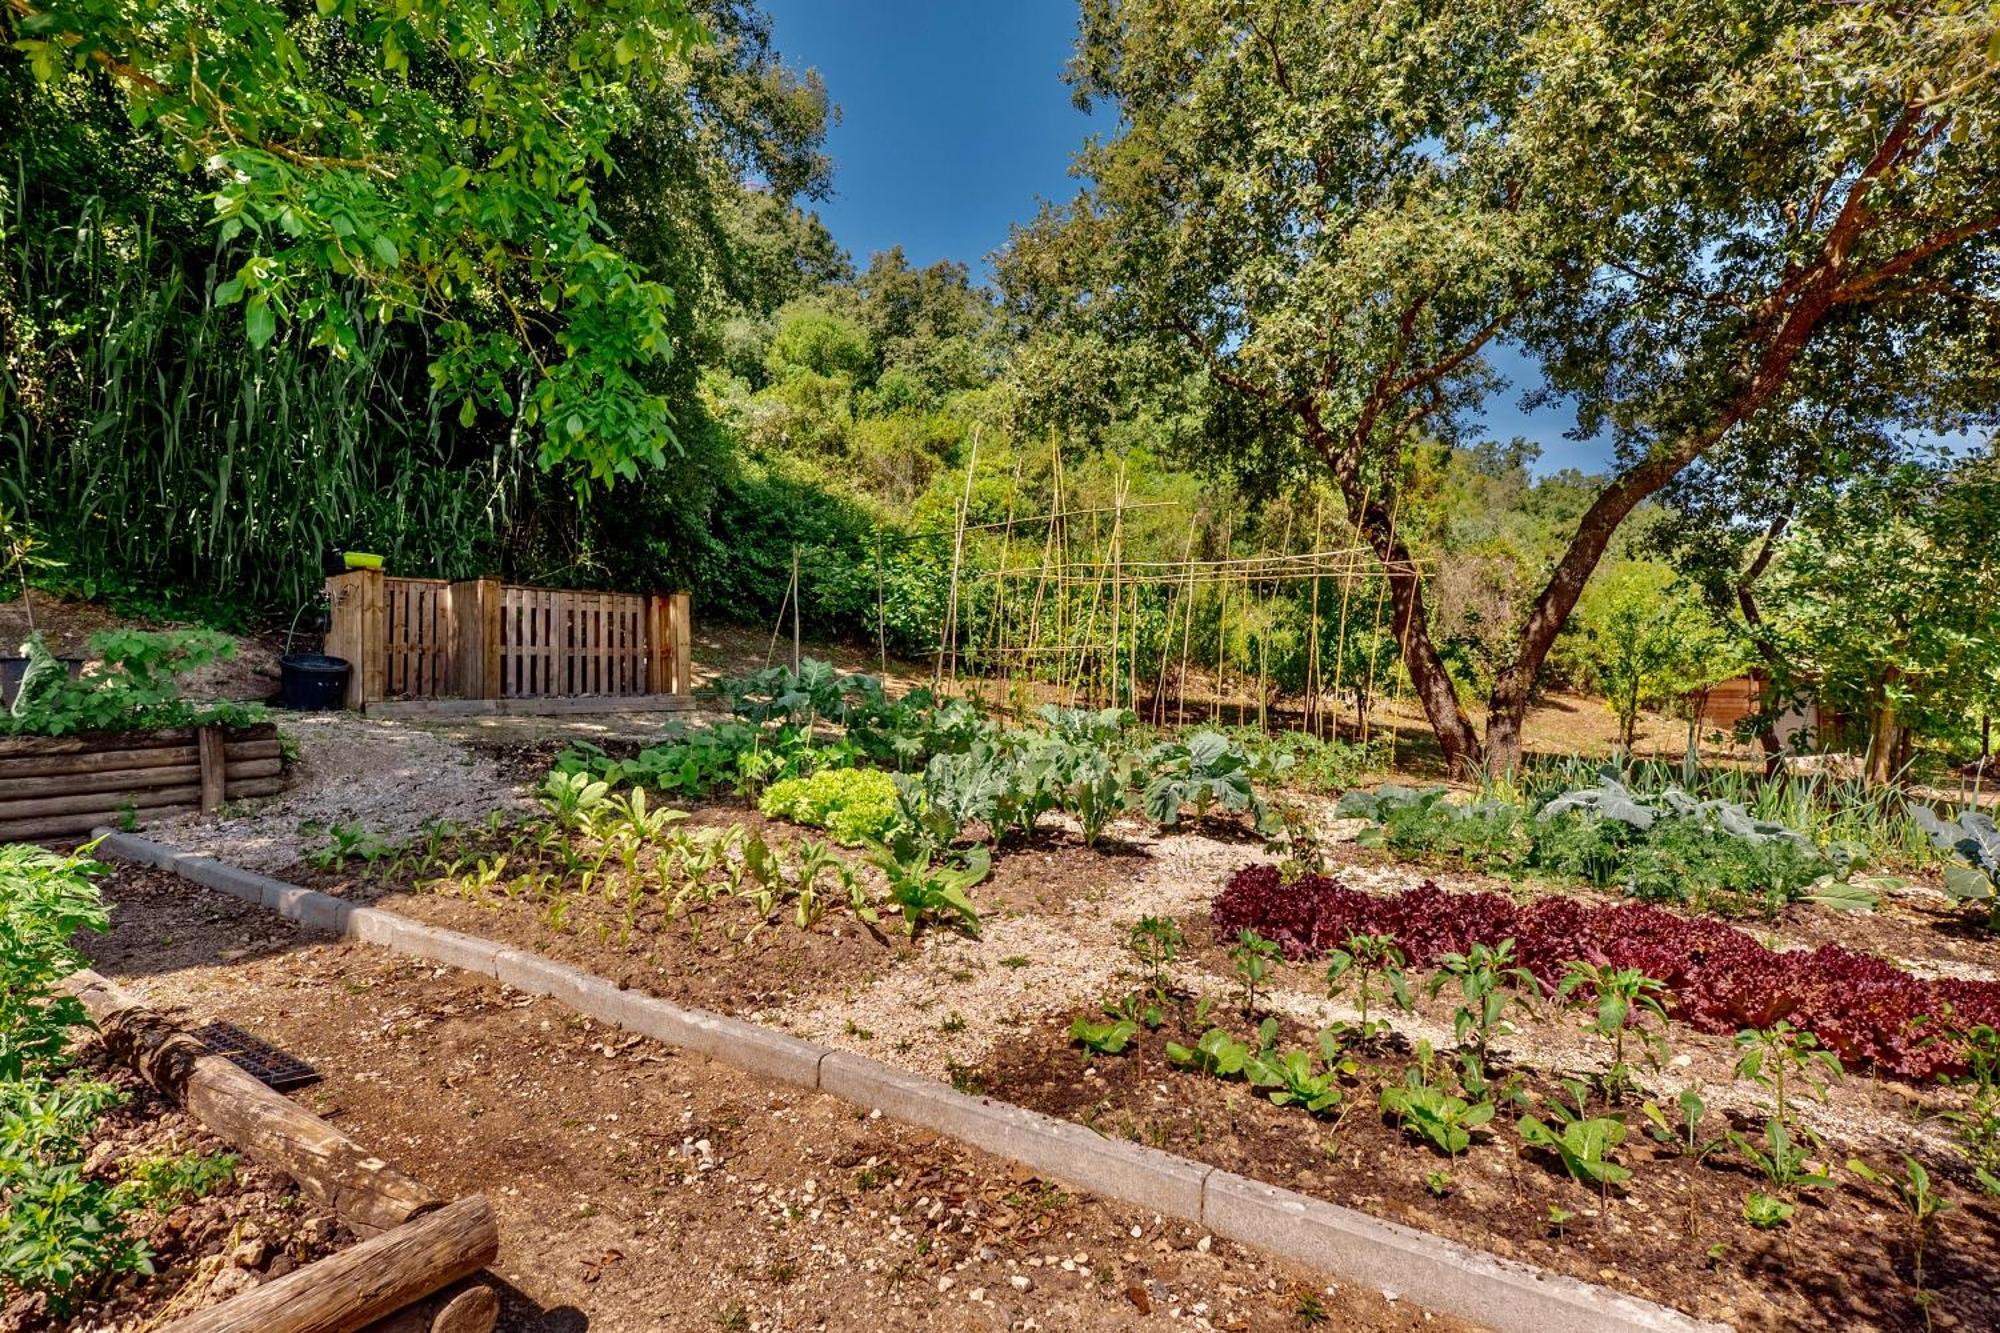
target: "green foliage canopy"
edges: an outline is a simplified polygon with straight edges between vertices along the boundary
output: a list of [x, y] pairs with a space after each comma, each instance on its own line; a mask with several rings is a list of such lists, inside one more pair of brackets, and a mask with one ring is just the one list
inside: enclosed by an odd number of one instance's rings
[[262, 348], [289, 322], [310, 328], [312, 343], [353, 355], [359, 320], [420, 322], [434, 338], [431, 379], [468, 425], [483, 406], [539, 427], [542, 465], [573, 465], [596, 479], [634, 475], [640, 463], [661, 463], [672, 437], [665, 400], [645, 383], [646, 368], [669, 357], [671, 293], [618, 250], [598, 217], [593, 192], [612, 164], [611, 146], [639, 120], [639, 90], [702, 35], [679, 0], [583, 0], [558, 6], [528, 0], [319, 0], [311, 14], [257, 0], [165, 5], [125, 0], [11, 0], [6, 36], [47, 85], [74, 71], [105, 71], [125, 94], [133, 127], [163, 143], [209, 186], [218, 239], [251, 238], [250, 253], [214, 293], [218, 303], [241, 304], [247, 340]]

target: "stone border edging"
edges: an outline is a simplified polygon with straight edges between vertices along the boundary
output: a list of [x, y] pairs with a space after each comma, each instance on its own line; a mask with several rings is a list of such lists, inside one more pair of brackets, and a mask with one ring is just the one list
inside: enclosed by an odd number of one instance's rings
[[99, 829], [100, 849], [110, 857], [155, 867], [266, 908], [296, 923], [488, 977], [526, 993], [553, 998], [592, 1018], [784, 1083], [819, 1091], [919, 1128], [949, 1137], [1107, 1198], [1157, 1212], [1292, 1262], [1509, 1333], [1685, 1333], [1725, 1328], [1659, 1305], [1164, 1152], [1100, 1135], [1084, 1126], [996, 1100], [962, 1094], [948, 1086], [857, 1054], [820, 1046], [764, 1027], [630, 990], [544, 956], [404, 918], [124, 833]]

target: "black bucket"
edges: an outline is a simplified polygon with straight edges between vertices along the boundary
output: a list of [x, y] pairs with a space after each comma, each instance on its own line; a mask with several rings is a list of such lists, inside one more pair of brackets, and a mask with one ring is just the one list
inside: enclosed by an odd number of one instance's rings
[[339, 709], [343, 704], [351, 667], [345, 659], [318, 654], [287, 654], [280, 659], [281, 687], [281, 703], [285, 708], [302, 711], [321, 711]]

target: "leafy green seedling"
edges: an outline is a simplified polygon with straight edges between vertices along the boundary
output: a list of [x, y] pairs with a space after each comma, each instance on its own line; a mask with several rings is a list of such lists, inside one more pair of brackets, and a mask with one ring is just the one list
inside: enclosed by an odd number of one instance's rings
[[1072, 1041], [1083, 1046], [1091, 1055], [1116, 1055], [1124, 1053], [1139, 1026], [1127, 1019], [1101, 1024], [1080, 1016], [1074, 1020], [1071, 1029]]
[[1771, 1230], [1785, 1224], [1797, 1209], [1793, 1203], [1753, 1190], [1745, 1200], [1743, 1207], [1743, 1218], [1752, 1226], [1761, 1230]]
[[1578, 1118], [1567, 1120], [1557, 1130], [1533, 1115], [1524, 1115], [1518, 1124], [1523, 1142], [1556, 1155], [1570, 1175], [1578, 1181], [1597, 1186], [1601, 1192], [1630, 1178], [1630, 1170], [1612, 1160], [1610, 1155], [1624, 1142], [1626, 1127], [1621, 1120], [1611, 1117]]

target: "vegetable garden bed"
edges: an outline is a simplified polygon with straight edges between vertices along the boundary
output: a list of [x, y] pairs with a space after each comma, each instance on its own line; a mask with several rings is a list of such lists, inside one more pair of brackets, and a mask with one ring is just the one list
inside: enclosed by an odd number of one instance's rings
[[[1051, 1113], [1707, 1316], [1772, 1328], [1836, 1315], [1844, 1326], [1921, 1327], [1908, 1234], [1897, 1226], [1892, 1189], [1843, 1168], [1849, 1154], [1884, 1168], [1908, 1150], [1933, 1163], [1955, 1206], [1936, 1226], [1924, 1272], [1937, 1327], [1987, 1327], [2000, 1311], [1980, 1264], [2000, 1237], [2000, 1215], [1971, 1182], [1935, 1113], [1965, 1106], [1964, 1095], [1892, 1075], [1928, 1077], [1937, 1061], [1875, 1071], [1860, 1060], [1824, 1102], [1797, 1107], [1798, 1123], [1825, 1140], [1810, 1160], [1839, 1183], [1795, 1192], [1774, 1188], [1729, 1133], [1761, 1146], [1767, 1093], [1738, 1075], [1730, 1023], [1661, 1023], [1672, 1053], [1609, 1109], [1626, 1127], [1610, 1159], [1632, 1177], [1602, 1193], [1520, 1138], [1521, 1116], [1555, 1123], [1566, 1077], [1588, 1079], [1605, 1066], [1604, 1040], [1545, 992], [1493, 1044], [1493, 1077], [1518, 1076], [1518, 1092], [1452, 1161], [1383, 1114], [1378, 1099], [1432, 1043], [1440, 1089], [1452, 1084], [1453, 996], [1422, 996], [1379, 1038], [1342, 1047], [1337, 1100], [1325, 1115], [1277, 1105], [1245, 1083], [1174, 1067], [1166, 1044], [1194, 1047], [1206, 1022], [1257, 1048], [1257, 1026], [1237, 1008], [1232, 918], [1219, 929], [1206, 910], [1227, 875], [1213, 869], [1164, 885], [1168, 865], [1219, 866], [1249, 852], [1238, 825], [1217, 823], [1163, 840], [1121, 822], [1092, 848], [1061, 828], [1002, 842], [992, 877], [972, 890], [984, 938], [970, 938], [936, 923], [912, 940], [891, 916], [866, 924], [837, 904], [802, 930], [783, 894], [770, 913], [731, 893], [672, 918], [669, 892], [648, 889], [630, 920], [618, 853], [587, 886], [580, 878], [603, 848], [579, 829], [535, 852], [522, 829], [468, 831], [399, 853], [362, 847], [287, 876], [436, 923], [551, 954], [627, 986], [803, 1031]], [[1738, 928], [1594, 895], [1540, 898], [1525, 908], [1497, 895], [1438, 894], [1405, 910], [1429, 923], [1436, 948], [1410, 933], [1412, 982], [1488, 924], [1516, 932], [1538, 916], [1573, 924], [1580, 913], [1679, 924], [1700, 952], [1717, 932], [1741, 936], [1762, 985], [1786, 965]], [[1116, 1025], [1097, 1005], [1130, 994], [1136, 959], [1107, 971], [1104, 944], [1161, 907], [1179, 913], [1185, 937], [1161, 1027], [1135, 1030], [1124, 1053], [1087, 1060], [1070, 1032], [1076, 1018]], [[1319, 1029], [1356, 1019], [1352, 1004], [1327, 1000], [1322, 962], [1272, 961], [1256, 1015], [1278, 1017], [1277, 1046], [1312, 1053]], [[734, 828], [768, 847], [780, 883], [795, 883], [804, 835], [733, 802], [708, 801], [668, 835], [701, 838]], [[1709, 1150], [1697, 1164], [1648, 1137], [1640, 1104], [1652, 1099], [1673, 1122], [1680, 1090], [1695, 1090], [1707, 1103], [1695, 1131]], [[1755, 1194], [1790, 1216], [1766, 1228], [1745, 1216]], [[1993, 987], [1960, 980], [1923, 993], [1969, 1000]], [[1938, 924], [1915, 920], [1900, 945], [1919, 955]], [[1380, 893], [1359, 896], [1386, 917], [1399, 900]], [[565, 855], [577, 860], [568, 891], [555, 888]], [[1263, 865], [1245, 878], [1278, 885], [1277, 869]], [[1295, 904], [1312, 886], [1289, 885], [1275, 897]], [[1801, 919], [1856, 919], [1803, 906]], [[1075, 941], [1067, 956], [1048, 947], [1066, 935]], [[1384, 923], [1342, 918], [1343, 929]]]

